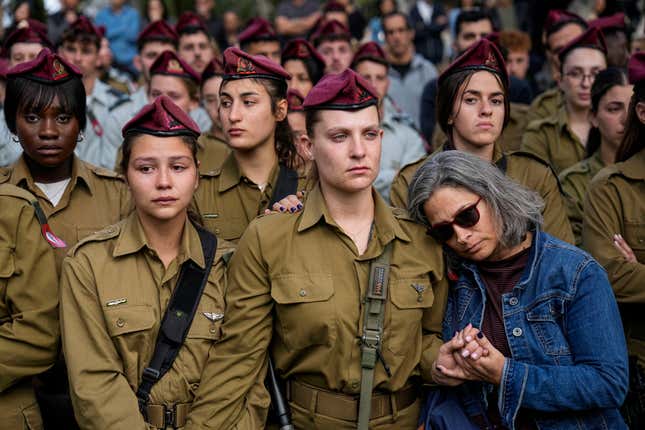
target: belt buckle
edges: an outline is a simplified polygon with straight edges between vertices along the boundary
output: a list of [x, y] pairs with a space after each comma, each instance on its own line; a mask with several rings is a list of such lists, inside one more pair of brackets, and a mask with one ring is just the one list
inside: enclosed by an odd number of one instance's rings
[[177, 418], [176, 410], [176, 406], [178, 405], [174, 404], [172, 408], [168, 408], [165, 404], [164, 407], [164, 414], [163, 412], [164, 420], [164, 428], [168, 427], [169, 426], [174, 429], [176, 428], [176, 416]]

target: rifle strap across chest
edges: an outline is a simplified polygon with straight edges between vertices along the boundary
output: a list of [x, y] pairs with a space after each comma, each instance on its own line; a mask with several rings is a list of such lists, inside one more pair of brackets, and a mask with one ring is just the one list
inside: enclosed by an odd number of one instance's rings
[[289, 195], [295, 195], [297, 191], [298, 181], [298, 173], [280, 162], [278, 176], [275, 188], [272, 194], [271, 200], [268, 205], [267, 209], [272, 209], [273, 204], [278, 202]]

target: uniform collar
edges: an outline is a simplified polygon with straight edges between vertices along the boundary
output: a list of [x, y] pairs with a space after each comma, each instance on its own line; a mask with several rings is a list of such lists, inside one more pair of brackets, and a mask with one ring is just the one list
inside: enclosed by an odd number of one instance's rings
[[[220, 172], [219, 192], [224, 192], [234, 187], [239, 184], [243, 177], [233, 153], [232, 151], [224, 161], [220, 168]], [[276, 163], [269, 176], [269, 183], [272, 187], [277, 177], [278, 168], [278, 164]]]
[[559, 133], [566, 133], [569, 137], [573, 141], [582, 146], [582, 144], [577, 136], [573, 132], [569, 126], [568, 120], [568, 116], [566, 108], [566, 104], [564, 101], [556, 113], [557, 123]]
[[[70, 181], [72, 190], [78, 184], [76, 183], [83, 182], [92, 196], [94, 191], [91, 178], [92, 174], [90, 170], [76, 155], [72, 155], [72, 173]], [[35, 182], [24, 159], [24, 154], [17, 161], [14, 165], [11, 175], [11, 182], [17, 184], [26, 183], [29, 189], [33, 189], [35, 186]]]
[[621, 163], [620, 170], [624, 175], [630, 178], [635, 179], [645, 179], [645, 169], [642, 167], [645, 166], [645, 149], [641, 149], [640, 151], [627, 160]]
[[[392, 210], [385, 202], [378, 192], [372, 189], [372, 194], [375, 202], [374, 215], [375, 230], [382, 244], [387, 244], [396, 237], [397, 238], [406, 242], [412, 241], [409, 236], [401, 227]], [[312, 227], [317, 224], [322, 220], [328, 225], [339, 228], [329, 213], [319, 183], [317, 183], [308, 195], [298, 227], [298, 232], [304, 231]]]
[[[144, 248], [152, 249], [148, 243], [143, 227], [135, 210], [123, 221], [117, 242], [112, 254], [116, 257], [137, 253]], [[186, 216], [185, 224], [178, 255], [178, 262], [181, 264], [189, 259], [193, 261], [203, 269], [206, 266], [199, 236], [195, 228]]]

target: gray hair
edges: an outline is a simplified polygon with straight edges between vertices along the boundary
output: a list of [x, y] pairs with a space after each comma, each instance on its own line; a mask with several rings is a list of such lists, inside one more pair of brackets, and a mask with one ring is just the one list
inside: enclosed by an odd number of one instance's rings
[[533, 226], [540, 226], [543, 220], [541, 212], [544, 206], [543, 200], [537, 193], [526, 188], [505, 176], [503, 172], [492, 163], [471, 154], [456, 150], [448, 150], [431, 157], [418, 169], [410, 185], [408, 211], [416, 221], [429, 226], [424, 210], [424, 205], [439, 188], [446, 187], [457, 187], [466, 189], [481, 197], [491, 208], [497, 224], [500, 243], [501, 247], [513, 247], [522, 242], [526, 236], [526, 232]]

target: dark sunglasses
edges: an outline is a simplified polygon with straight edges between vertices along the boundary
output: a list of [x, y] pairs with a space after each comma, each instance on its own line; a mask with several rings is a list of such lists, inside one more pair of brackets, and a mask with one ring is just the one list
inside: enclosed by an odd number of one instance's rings
[[478, 223], [480, 219], [480, 214], [477, 207], [482, 198], [481, 197], [474, 203], [466, 207], [455, 215], [453, 221], [447, 222], [443, 222], [430, 226], [427, 230], [427, 234], [429, 235], [439, 242], [446, 242], [453, 236], [454, 232], [453, 223], [464, 228], [468, 228], [472, 227]]

